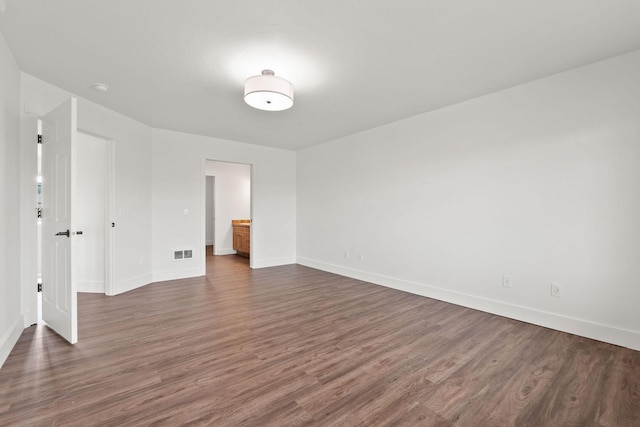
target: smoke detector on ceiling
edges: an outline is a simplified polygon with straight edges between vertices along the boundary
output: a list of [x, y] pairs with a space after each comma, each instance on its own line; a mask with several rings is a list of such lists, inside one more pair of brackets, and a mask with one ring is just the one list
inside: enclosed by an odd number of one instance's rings
[[108, 85], [103, 83], [97, 82], [98, 83], [93, 83], [93, 85], [92, 85], [95, 90], [101, 92], [106, 92], [109, 90], [109, 86]]

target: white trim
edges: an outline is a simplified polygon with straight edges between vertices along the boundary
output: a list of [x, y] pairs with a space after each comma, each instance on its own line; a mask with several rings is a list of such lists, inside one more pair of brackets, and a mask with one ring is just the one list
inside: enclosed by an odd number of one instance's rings
[[387, 287], [443, 301], [521, 321], [621, 346], [640, 351], [640, 331], [635, 331], [545, 311], [495, 300], [478, 296], [449, 290], [442, 288], [352, 269], [304, 258], [297, 257], [298, 264]]
[[115, 228], [110, 225], [115, 222], [116, 215], [116, 196], [115, 192], [116, 188], [115, 180], [116, 174], [116, 140], [110, 139], [106, 141], [108, 154], [107, 179], [107, 190], [105, 234], [105, 283], [103, 291], [106, 295], [114, 295], [114, 282], [116, 266], [115, 265]]
[[154, 272], [152, 275], [152, 283], [165, 281], [172, 280], [183, 279], [195, 277], [200, 277], [204, 275], [201, 272], [199, 267], [193, 267], [191, 268], [178, 270], [174, 270], [162, 272]]
[[[202, 250], [198, 261], [199, 263], [199, 275], [206, 275], [206, 247], [207, 243], [205, 242], [206, 236], [206, 182], [207, 178], [206, 171], [207, 157], [202, 157], [200, 161], [201, 171], [200, 205], [200, 230], [199, 245]], [[214, 218], [215, 216], [215, 200], [214, 202]], [[215, 236], [215, 229], [214, 231], [214, 238]], [[215, 243], [211, 244], [215, 246]]]
[[296, 257], [267, 258], [269, 259], [256, 259], [252, 257], [253, 261], [251, 268], [256, 269], [270, 267], [285, 265], [296, 264]]
[[[254, 245], [255, 232], [256, 228], [256, 222], [254, 216], [254, 165], [249, 163], [250, 194], [249, 200], [250, 198], [249, 205], [250, 215], [251, 227], [249, 227], [249, 237], [250, 245], [249, 250], [250, 254], [255, 254]], [[249, 262], [249, 266], [251, 269], [260, 268], [256, 263], [255, 257], [250, 257]], [[258, 222], [258, 230], [260, 229], [260, 225]]]
[[110, 225], [116, 219], [116, 208], [115, 204], [116, 196], [115, 191], [116, 187], [115, 183], [116, 171], [116, 140], [107, 137], [89, 130], [78, 128], [78, 133], [80, 133], [94, 137], [104, 141], [107, 154], [106, 159], [107, 164], [106, 169], [105, 220], [105, 233], [104, 238], [105, 260], [105, 279], [100, 292], [94, 284], [85, 283], [84, 289], [78, 283], [78, 292], [103, 293], [106, 295], [115, 295], [114, 287], [115, 267], [114, 262], [115, 228]]
[[144, 274], [142, 275], [136, 276], [119, 282], [114, 284], [113, 293], [107, 295], [112, 296], [117, 295], [152, 283], [152, 278], [151, 274]]
[[[200, 199], [201, 205], [201, 230], [200, 247], [204, 247], [210, 244], [205, 242], [206, 236], [206, 180], [207, 176], [211, 176], [215, 177], [215, 175], [206, 175], [207, 161], [239, 164], [249, 166], [250, 184], [250, 200], [249, 204], [250, 212], [250, 218], [252, 225], [250, 228], [250, 252], [253, 253], [253, 247], [255, 227], [255, 220], [253, 215], [254, 199], [253, 200], [254, 190], [253, 163], [248, 163], [244, 161], [226, 160], [221, 160], [209, 155], [201, 156], [201, 172], [202, 176], [201, 185], [201, 195]], [[224, 248], [218, 249], [215, 245], [216, 234], [214, 229], [214, 242], [210, 243], [214, 246], [214, 256], [238, 254], [233, 248]], [[206, 275], [206, 252], [203, 252], [201, 259], [201, 270], [199, 275]], [[216, 190], [217, 181], [214, 179], [214, 218], [217, 217], [215, 211], [219, 205], [215, 198], [218, 193]], [[249, 259], [250, 268], [260, 268], [255, 266], [253, 256]]]
[[14, 321], [11, 326], [0, 339], [0, 369], [8, 357], [19, 338], [24, 330], [23, 325], [24, 322], [23, 315], [19, 315]]
[[77, 292], [94, 293], [98, 293], [105, 294], [105, 281], [77, 281]]
[[225, 248], [217, 250], [216, 249], [214, 246], [214, 255], [218, 256], [219, 255], [233, 255], [237, 253], [233, 248]]

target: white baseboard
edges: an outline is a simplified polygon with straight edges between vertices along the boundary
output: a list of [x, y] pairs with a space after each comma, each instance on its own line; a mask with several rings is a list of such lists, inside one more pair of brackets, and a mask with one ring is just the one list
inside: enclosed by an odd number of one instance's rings
[[0, 339], [0, 368], [1, 368], [21, 335], [24, 329], [23, 325], [24, 321], [22, 315], [20, 315], [5, 332]]
[[232, 248], [226, 248], [216, 249], [214, 246], [214, 255], [218, 256], [219, 255], [230, 255], [238, 253]]
[[621, 346], [640, 351], [640, 331], [629, 330], [612, 326], [523, 306], [513, 304], [418, 283], [343, 267], [299, 257], [297, 263], [302, 265], [407, 292], [494, 314], [561, 331]]
[[152, 276], [149, 274], [142, 275], [126, 279], [113, 284], [113, 292], [111, 296], [120, 294], [146, 285], [152, 282]]
[[22, 313], [23, 325], [23, 329], [25, 329], [37, 323], [37, 307], [34, 313], [32, 310], [25, 311]]
[[105, 281], [77, 281], [77, 292], [96, 293], [100, 293], [105, 294]]
[[163, 272], [154, 272], [152, 276], [152, 282], [160, 282], [164, 281], [182, 279], [203, 276], [202, 272], [200, 268], [195, 267], [193, 268], [167, 271]]
[[205, 245], [208, 246], [214, 245], [214, 241], [212, 240], [206, 240], [206, 241]]
[[280, 258], [258, 259], [253, 259], [251, 263], [251, 268], [255, 269], [285, 265], [296, 264], [296, 257], [282, 257]]

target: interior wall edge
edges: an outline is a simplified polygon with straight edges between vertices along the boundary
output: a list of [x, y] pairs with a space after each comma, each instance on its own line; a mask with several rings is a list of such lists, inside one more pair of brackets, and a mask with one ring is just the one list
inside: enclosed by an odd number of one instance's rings
[[143, 274], [137, 276], [128, 278], [124, 280], [121, 280], [114, 284], [113, 288], [113, 294], [109, 294], [109, 296], [113, 296], [127, 292], [135, 289], [152, 283], [152, 274]]
[[532, 324], [628, 348], [633, 350], [640, 351], [640, 332], [566, 316], [559, 314], [519, 305], [512, 304], [469, 294], [448, 290], [440, 287], [418, 283], [344, 267], [302, 257], [297, 257], [297, 263], [301, 265], [390, 288], [446, 302]]
[[2, 338], [0, 338], [0, 368], [1, 368], [21, 335], [24, 329], [25, 329], [23, 316], [21, 313], [14, 321], [10, 328], [7, 330]]

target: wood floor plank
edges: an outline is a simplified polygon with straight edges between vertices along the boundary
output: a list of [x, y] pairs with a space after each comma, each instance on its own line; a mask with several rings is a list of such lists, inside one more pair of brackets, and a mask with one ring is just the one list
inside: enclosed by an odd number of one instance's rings
[[210, 426], [592, 426], [640, 426], [640, 352], [634, 351], [296, 265], [251, 270], [245, 257], [208, 255], [205, 277], [156, 283], [113, 297], [95, 294], [79, 294], [79, 342], [72, 347], [43, 324], [25, 330], [0, 371], [0, 426]]

